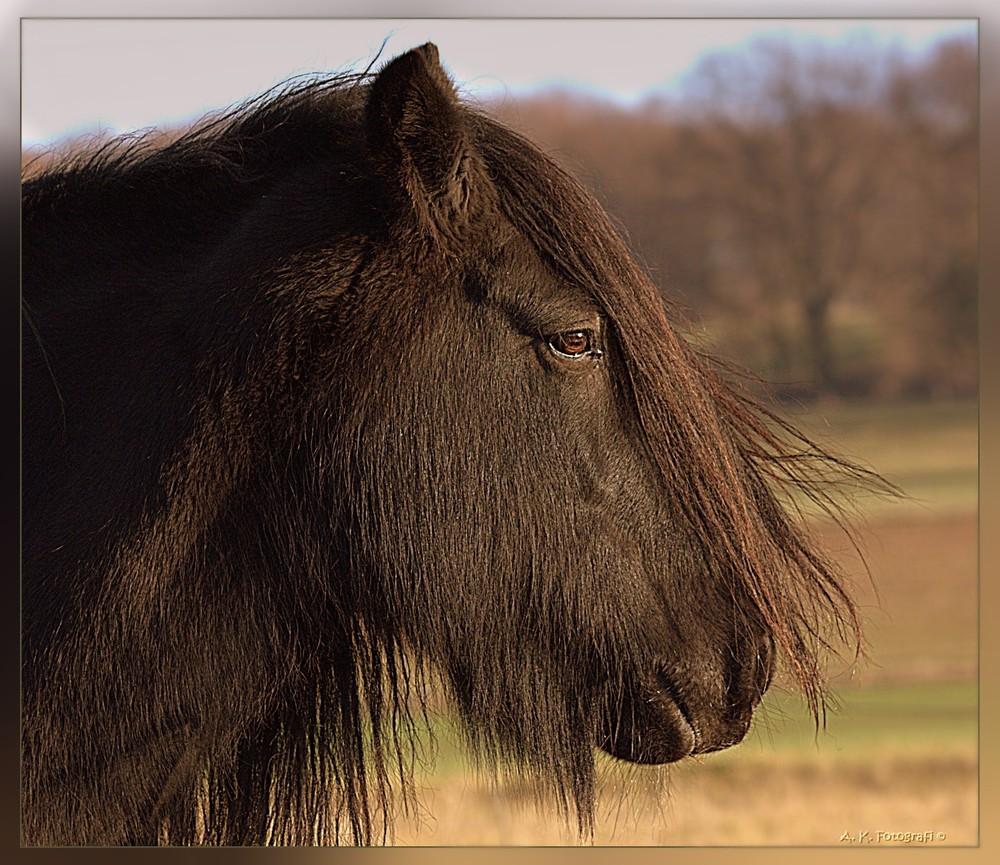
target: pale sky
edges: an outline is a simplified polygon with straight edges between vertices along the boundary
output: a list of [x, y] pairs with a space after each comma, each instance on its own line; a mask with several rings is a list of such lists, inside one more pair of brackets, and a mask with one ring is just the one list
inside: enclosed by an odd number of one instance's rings
[[115, 133], [184, 123], [252, 96], [295, 74], [363, 68], [387, 38], [381, 62], [427, 40], [438, 44], [442, 61], [467, 97], [476, 98], [558, 84], [586, 88], [622, 102], [635, 102], [654, 89], [673, 86], [705, 52], [739, 45], [759, 35], [780, 33], [837, 40], [860, 31], [881, 42], [919, 50], [940, 37], [958, 32], [976, 34], [976, 21], [971, 19], [681, 19], [410, 19], [267, 19], [31, 19], [22, 21], [21, 131], [23, 147], [101, 128]]

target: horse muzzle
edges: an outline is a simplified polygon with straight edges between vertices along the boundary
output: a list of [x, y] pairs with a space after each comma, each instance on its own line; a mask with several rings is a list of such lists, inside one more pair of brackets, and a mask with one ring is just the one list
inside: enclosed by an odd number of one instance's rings
[[773, 673], [773, 645], [768, 641], [743, 663], [730, 662], [720, 674], [694, 677], [663, 666], [640, 677], [624, 689], [622, 696], [605, 715], [605, 724], [598, 743], [601, 748], [616, 758], [639, 764], [659, 764], [675, 762], [689, 755], [713, 752], [738, 744], [747, 735], [754, 712], [769, 684]]

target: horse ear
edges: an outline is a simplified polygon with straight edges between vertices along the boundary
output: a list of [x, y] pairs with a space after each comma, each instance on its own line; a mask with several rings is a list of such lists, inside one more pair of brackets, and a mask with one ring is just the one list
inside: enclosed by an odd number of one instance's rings
[[473, 149], [453, 84], [440, 64], [436, 45], [427, 43], [392, 60], [380, 71], [372, 84], [366, 111], [367, 136], [371, 151], [388, 175], [393, 191], [405, 193], [420, 218], [444, 234], [453, 234], [468, 221], [474, 166]]

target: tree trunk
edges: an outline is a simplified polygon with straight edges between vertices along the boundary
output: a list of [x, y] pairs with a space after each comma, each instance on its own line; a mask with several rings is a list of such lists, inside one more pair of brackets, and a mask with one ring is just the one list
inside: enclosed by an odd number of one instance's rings
[[818, 296], [807, 299], [804, 304], [804, 310], [807, 342], [806, 355], [809, 360], [811, 377], [817, 390], [825, 392], [836, 390], [836, 375], [829, 324], [829, 314], [831, 294], [824, 292]]

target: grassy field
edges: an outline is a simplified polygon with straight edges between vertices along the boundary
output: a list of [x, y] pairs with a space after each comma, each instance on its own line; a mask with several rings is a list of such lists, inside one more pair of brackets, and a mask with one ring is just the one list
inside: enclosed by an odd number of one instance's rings
[[953, 513], [975, 513], [978, 502], [978, 406], [973, 401], [943, 401], [930, 403], [881, 405], [876, 403], [836, 404], [790, 411], [790, 416], [810, 433], [839, 453], [875, 469], [884, 477], [898, 486], [908, 497], [903, 501], [874, 498], [862, 499], [859, 503], [867, 517], [924, 517], [934, 519]]
[[[978, 433], [976, 404], [967, 402], [900, 406], [832, 405], [795, 418], [839, 451], [878, 470], [910, 496], [905, 501], [861, 501], [866, 517], [858, 536], [871, 578], [845, 538], [825, 524], [816, 528], [854, 578], [866, 625], [868, 661], [834, 666], [835, 705], [819, 733], [798, 697], [772, 687], [746, 741], [737, 748], [663, 769], [638, 769], [601, 757], [601, 790], [593, 842], [600, 845], [973, 845], [978, 841], [977, 528]], [[443, 721], [436, 767], [422, 779], [421, 811], [397, 824], [396, 844], [568, 845], [580, 842], [549, 807], [536, 807], [532, 790], [479, 777], [469, 767]]]

